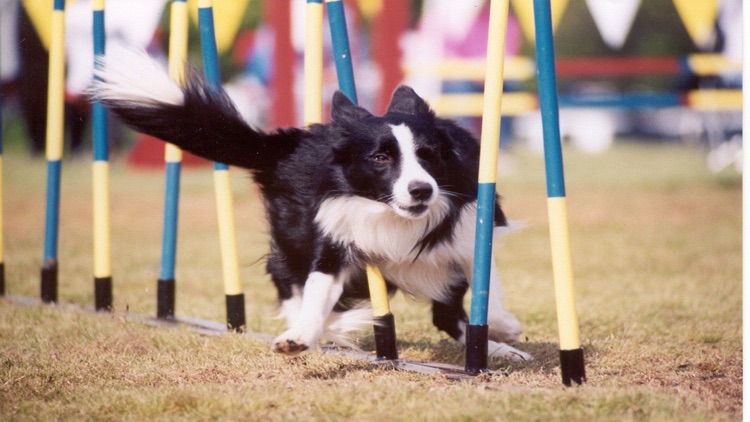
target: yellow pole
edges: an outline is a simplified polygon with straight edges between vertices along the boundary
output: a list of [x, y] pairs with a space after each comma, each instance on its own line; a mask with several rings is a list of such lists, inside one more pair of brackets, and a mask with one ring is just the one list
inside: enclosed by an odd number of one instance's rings
[[[230, 330], [239, 331], [244, 331], [246, 326], [244, 300], [239, 277], [239, 268], [230, 180], [229, 173], [229, 166], [222, 163], [214, 162], [214, 178], [223, 272], [227, 314], [227, 324]], [[221, 89], [221, 82], [219, 72], [218, 54], [214, 29], [213, 4], [211, 0], [199, 0], [198, 5], [199, 26], [201, 37], [204, 71], [207, 80], [211, 86], [217, 89]]]
[[308, 125], [322, 122], [322, 81], [323, 67], [322, 62], [323, 54], [322, 37], [323, 15], [323, 5], [322, 0], [307, 0], [306, 9], [306, 39], [304, 59], [304, 124]]

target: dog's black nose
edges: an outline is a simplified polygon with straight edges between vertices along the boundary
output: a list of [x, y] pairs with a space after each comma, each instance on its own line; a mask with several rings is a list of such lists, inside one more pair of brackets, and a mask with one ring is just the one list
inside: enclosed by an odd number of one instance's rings
[[429, 183], [418, 181], [411, 181], [408, 186], [408, 190], [413, 199], [417, 200], [422, 201], [426, 200], [430, 198], [433, 192], [433, 188]]

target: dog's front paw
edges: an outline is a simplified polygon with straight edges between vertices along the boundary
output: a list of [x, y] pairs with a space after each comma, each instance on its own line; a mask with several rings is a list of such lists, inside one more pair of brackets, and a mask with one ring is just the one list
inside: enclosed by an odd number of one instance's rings
[[274, 341], [273, 348], [274, 352], [292, 356], [296, 355], [308, 349], [308, 345], [299, 342], [295, 340], [287, 339], [278, 339]]
[[491, 358], [498, 358], [516, 361], [528, 361], [533, 360], [533, 356], [505, 343], [492, 341], [488, 341], [488, 356]]
[[275, 352], [291, 356], [294, 356], [316, 346], [320, 336], [315, 333], [298, 330], [290, 329], [285, 332], [276, 338], [273, 343], [272, 350]]

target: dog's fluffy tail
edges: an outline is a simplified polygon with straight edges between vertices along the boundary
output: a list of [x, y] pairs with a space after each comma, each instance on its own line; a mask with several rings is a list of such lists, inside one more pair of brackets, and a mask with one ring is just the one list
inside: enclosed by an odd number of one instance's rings
[[117, 50], [102, 58], [95, 73], [96, 77], [91, 93], [93, 98], [101, 102], [127, 124], [136, 130], [156, 137], [197, 155], [214, 161], [260, 171], [272, 168], [279, 159], [293, 151], [299, 141], [301, 131], [287, 130], [283, 137], [278, 134], [266, 134], [252, 128], [244, 121], [227, 95], [223, 90], [211, 87], [198, 71], [188, 66], [185, 72], [185, 83], [183, 88], [174, 82], [162, 66], [143, 51], [129, 50]]
[[333, 312], [326, 322], [325, 330], [322, 337], [325, 340], [330, 341], [336, 344], [353, 348], [357, 348], [356, 344], [350, 338], [351, 333], [360, 330], [365, 327], [373, 325], [374, 321], [371, 307], [367, 306], [363, 306], [342, 312]]

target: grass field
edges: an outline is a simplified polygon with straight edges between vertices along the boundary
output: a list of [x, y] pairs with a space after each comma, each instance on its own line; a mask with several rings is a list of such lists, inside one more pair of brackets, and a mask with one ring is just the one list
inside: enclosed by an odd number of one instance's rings
[[[134, 315], [155, 313], [155, 289], [160, 257], [163, 196], [163, 172], [135, 171], [118, 158], [113, 161], [111, 200], [115, 313], [98, 315], [68, 306], [23, 305], [0, 298], [0, 420], [677, 420], [681, 421], [736, 420], [742, 419], [741, 181], [738, 175], [708, 173], [698, 149], [682, 145], [623, 142], [604, 155], [590, 156], [565, 150], [573, 258], [582, 341], [586, 352], [588, 383], [579, 389], [561, 387], [557, 350], [557, 335], [547, 230], [542, 158], [514, 149], [502, 163], [499, 186], [508, 216], [526, 223], [526, 228], [504, 238], [497, 256], [508, 297], [507, 306], [524, 323], [525, 339], [519, 347], [535, 355], [534, 362], [492, 362], [493, 374], [465, 382], [378, 367], [346, 357], [314, 352], [292, 360], [273, 354], [265, 342], [238, 335], [205, 336], [186, 329], [155, 328], [141, 323]], [[222, 322], [225, 318], [212, 180], [209, 167], [184, 172], [179, 232], [177, 314]], [[7, 294], [37, 297], [43, 238], [45, 162], [30, 158], [19, 148], [6, 150], [4, 203]], [[93, 307], [90, 161], [78, 157], [64, 163], [60, 237], [60, 302]], [[275, 292], [262, 269], [266, 235], [260, 203], [245, 174], [232, 171], [241, 267], [250, 330], [275, 334], [283, 328], [275, 316]], [[463, 365], [463, 350], [432, 328], [427, 304], [397, 295], [393, 302], [402, 356]], [[366, 330], [359, 340], [363, 348], [372, 348], [372, 335]]]

